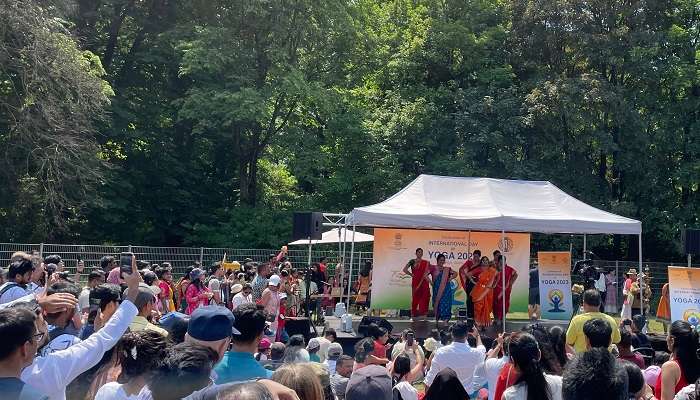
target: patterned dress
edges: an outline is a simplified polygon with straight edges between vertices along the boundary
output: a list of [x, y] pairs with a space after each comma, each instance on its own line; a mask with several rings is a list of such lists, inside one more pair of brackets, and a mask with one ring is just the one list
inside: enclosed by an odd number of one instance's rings
[[452, 305], [455, 291], [451, 284], [449, 274], [445, 279], [444, 290], [442, 296], [438, 301], [437, 296], [443, 281], [443, 273], [451, 274], [451, 267], [443, 267], [437, 275], [433, 287], [433, 303], [435, 310], [436, 319], [443, 320], [449, 320], [451, 317], [452, 311]]

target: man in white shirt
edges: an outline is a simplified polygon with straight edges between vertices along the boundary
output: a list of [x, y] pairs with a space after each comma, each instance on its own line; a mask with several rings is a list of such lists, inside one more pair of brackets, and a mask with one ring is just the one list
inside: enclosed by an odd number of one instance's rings
[[467, 343], [467, 337], [469, 328], [466, 321], [458, 321], [453, 325], [451, 330], [453, 338], [452, 343], [437, 350], [434, 354], [430, 369], [426, 375], [425, 380], [426, 387], [430, 386], [437, 375], [442, 369], [449, 367], [455, 371], [463, 386], [467, 392], [471, 392], [474, 372], [477, 366], [484, 361], [486, 350], [482, 343], [478, 328], [472, 327], [472, 335], [476, 338], [477, 344], [476, 348], [470, 347]]
[[[137, 268], [135, 257], [132, 263], [132, 274], [124, 274], [124, 280], [132, 292], [121, 304], [115, 313], [101, 329], [87, 339], [66, 349], [52, 353], [44, 357], [36, 357], [31, 364], [22, 371], [21, 376], [22, 381], [40, 391], [49, 395], [50, 400], [66, 400], [65, 389], [77, 377], [84, 372], [93, 367], [101, 360], [105, 352], [114, 347], [128, 329], [129, 325], [138, 312], [133, 302], [138, 293], [138, 286], [142, 280]], [[37, 319], [37, 330], [44, 334], [42, 339], [44, 343], [48, 338], [46, 324], [40, 313]]]
[[[235, 294], [232, 300], [232, 310], [234, 310], [241, 305], [249, 303], [253, 303], [252, 294], [252, 288], [250, 284], [240, 285], [242, 284], [237, 284], [233, 286], [232, 290], [234, 293], [237, 289], [239, 292]], [[237, 288], [241, 287], [242, 289]]]
[[8, 303], [14, 300], [16, 300], [29, 294], [27, 291], [27, 286], [30, 282], [34, 270], [34, 266], [31, 260], [27, 258], [19, 258], [12, 262], [9, 267], [7, 276], [9, 280], [0, 287], [0, 304]]
[[[488, 388], [489, 400], [494, 400], [497, 381], [502, 368], [509, 362], [508, 347], [507, 343], [508, 339], [504, 339], [503, 333], [499, 335], [496, 341], [498, 345], [488, 352], [486, 360], [478, 365], [474, 373], [473, 384], [473, 390], [469, 392], [477, 391], [486, 384]], [[497, 356], [503, 351], [503, 357]]]

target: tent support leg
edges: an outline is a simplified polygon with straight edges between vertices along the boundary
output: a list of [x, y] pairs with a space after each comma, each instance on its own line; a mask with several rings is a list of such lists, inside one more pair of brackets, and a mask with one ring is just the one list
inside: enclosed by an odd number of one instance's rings
[[[354, 255], [354, 241], [355, 237], [354, 236], [355, 230], [356, 228], [354, 223], [353, 226], [353, 230], [351, 247], [350, 262], [349, 261], [350, 266], [348, 280], [348, 287], [347, 292], [348, 294], [346, 307], [348, 314], [350, 311], [349, 312], [350, 299], [350, 289], [352, 285], [352, 278]], [[346, 231], [347, 233], [347, 228]]]
[[587, 247], [587, 236], [585, 233], [583, 236], [583, 250], [582, 259], [586, 259]]
[[[505, 255], [502, 255], [500, 262], [501, 266], [502, 286], [501, 295], [502, 295], [501, 299], [502, 303], [502, 332], [506, 332], [506, 299], [505, 292], [506, 288], [505, 269]], [[505, 233], [502, 229], [501, 234], [501, 242], [503, 245], [504, 253], [506, 249], [505, 242]]]
[[[639, 260], [638, 264], [639, 270], [639, 277], [643, 276], [642, 273], [642, 236], [641, 231], [638, 237], [638, 244]], [[644, 299], [643, 295], [644, 291], [644, 277], [640, 281], [640, 299], [641, 315], [645, 315]]]

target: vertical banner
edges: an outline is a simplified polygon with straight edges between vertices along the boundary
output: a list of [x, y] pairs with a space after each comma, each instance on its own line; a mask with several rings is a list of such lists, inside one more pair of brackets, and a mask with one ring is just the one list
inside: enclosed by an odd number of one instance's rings
[[[530, 233], [506, 233], [502, 242], [500, 232], [476, 232], [375, 228], [374, 233], [374, 241], [371, 307], [377, 309], [410, 309], [411, 301], [411, 277], [401, 272], [408, 261], [415, 258], [415, 249], [422, 248], [424, 252], [423, 258], [435, 266], [438, 254], [446, 254], [446, 264], [456, 272], [472, 255], [472, 251], [479, 249], [482, 255], [492, 259], [494, 250], [499, 250], [505, 255], [507, 264], [516, 270], [518, 276], [512, 288], [510, 312], [527, 312], [528, 290], [528, 274], [530, 254]], [[466, 295], [459, 277], [450, 282], [455, 289], [454, 307], [464, 307], [466, 299]]]
[[684, 320], [696, 327], [700, 322], [700, 269], [694, 268], [668, 266], [669, 295], [671, 314], [671, 321]]
[[539, 288], [542, 319], [565, 320], [570, 319], [573, 309], [571, 287], [571, 252], [538, 252]]

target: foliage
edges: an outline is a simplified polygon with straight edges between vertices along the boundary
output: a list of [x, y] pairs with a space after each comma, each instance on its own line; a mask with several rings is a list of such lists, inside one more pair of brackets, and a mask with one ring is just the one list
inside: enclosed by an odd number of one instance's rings
[[[92, 116], [100, 116], [107, 86], [99, 80], [101, 63], [114, 94], [96, 138], [100, 146], [75, 153], [82, 161], [99, 159], [110, 168], [62, 169], [71, 179], [58, 182], [51, 189], [73, 194], [70, 181], [90, 181], [96, 171], [102, 175], [98, 190], [81, 192], [90, 205], [86, 210], [71, 199], [69, 212], [51, 213], [77, 234], [71, 240], [274, 247], [288, 240], [292, 210], [345, 211], [382, 200], [422, 173], [547, 180], [594, 206], [644, 221], [645, 258], [666, 259], [680, 256], [680, 229], [698, 224], [700, 86], [698, 68], [700, 29], [698, 0], [631, 1], [591, 0], [327, 0], [216, 0], [212, 1], [154, 0], [35, 0], [70, 28], [75, 42], [59, 30], [65, 62], [44, 74], [72, 72], [74, 81], [94, 83], [84, 87], [72, 81], [46, 79], [37, 85], [93, 99], [73, 123], [88, 127], [80, 137], [89, 142]], [[13, 222], [23, 218], [37, 224], [34, 228], [3, 235], [9, 240], [44, 239], [41, 228], [47, 202], [42, 188], [52, 181], [35, 170], [27, 176], [14, 172], [4, 181], [22, 188], [2, 198], [2, 218]], [[588, 245], [605, 257], [636, 257], [635, 238], [591, 237]], [[561, 248], [580, 238], [535, 236], [536, 246], [544, 249]], [[0, 110], [0, 140], [8, 139], [8, 110]], [[25, 160], [31, 152], [27, 146], [14, 151]], [[76, 43], [89, 53], [77, 52]]]

